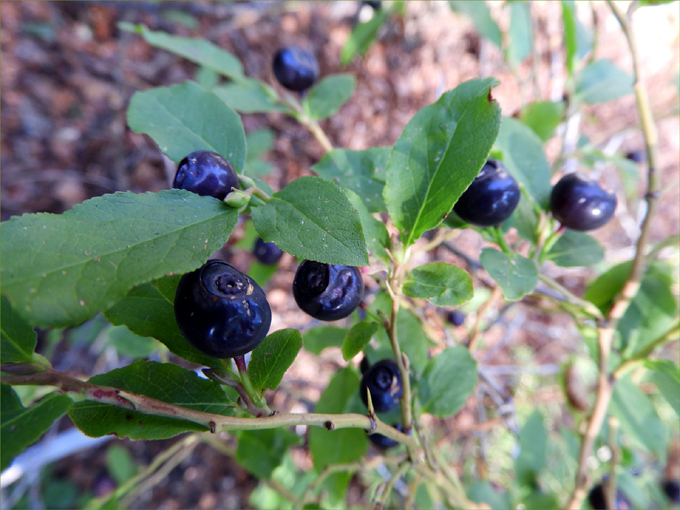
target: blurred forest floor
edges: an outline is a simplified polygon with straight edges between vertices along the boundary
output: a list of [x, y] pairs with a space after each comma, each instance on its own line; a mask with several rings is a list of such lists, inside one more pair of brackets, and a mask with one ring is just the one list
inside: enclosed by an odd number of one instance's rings
[[[468, 19], [451, 11], [445, 2], [407, 2], [405, 17], [392, 16], [367, 54], [341, 69], [340, 52], [359, 16], [360, 2], [113, 2], [0, 2], [1, 144], [1, 219], [28, 212], [60, 213], [89, 198], [121, 190], [157, 191], [169, 188], [175, 169], [148, 138], [126, 128], [126, 107], [133, 92], [195, 78], [196, 65], [147, 44], [140, 36], [118, 30], [117, 23], [124, 21], [183, 36], [204, 37], [236, 55], [243, 62], [246, 74], [274, 83], [270, 65], [274, 52], [281, 46], [297, 43], [315, 52], [323, 75], [347, 70], [357, 77], [357, 89], [348, 103], [322, 126], [335, 146], [356, 149], [393, 144], [413, 114], [465, 80], [494, 75], [501, 83], [492, 93], [506, 115], [514, 115], [522, 105], [535, 100], [560, 100], [565, 80], [560, 2], [532, 2], [532, 14], [535, 20], [536, 62], [529, 58], [514, 75], [504, 63], [502, 51], [478, 36]], [[583, 351], [583, 343], [570, 318], [546, 312], [528, 302], [509, 306], [497, 304], [490, 308], [479, 358], [485, 366], [494, 367], [504, 392], [530, 405], [551, 406], [556, 419], [572, 426], [558, 378], [560, 367], [572, 353]], [[660, 174], [664, 192], [652, 233], [652, 243], [678, 232], [680, 223], [678, 88], [678, 3], [640, 10], [634, 18], [642, 65], [642, 79], [648, 87], [660, 137]], [[134, 508], [246, 508], [257, 480], [220, 453], [202, 444], [161, 482], [134, 501]], [[324, 155], [318, 142], [292, 119], [279, 114], [243, 115], [246, 132], [269, 127], [276, 136], [266, 158], [274, 170], [266, 179], [276, 191], [298, 176], [311, 174], [310, 167]], [[594, 144], [624, 153], [643, 150], [634, 98], [630, 95], [609, 103], [585, 107], [581, 128]], [[277, 409], [306, 411], [299, 401], [316, 401], [333, 371], [345, 364], [338, 349], [329, 349], [318, 357], [302, 351], [284, 380], [287, 390], [270, 396]], [[604, 167], [597, 176], [620, 195], [616, 219], [593, 234], [607, 249], [607, 264], [631, 257], [641, 215], [640, 201], [624, 199], [621, 181], [613, 168]], [[103, 459], [108, 444], [62, 460], [51, 468], [50, 480], [67, 481], [81, 494], [102, 495], [116, 486]], [[297, 262], [287, 254], [266, 289], [274, 312], [273, 329], [309, 326], [309, 318], [297, 309], [289, 294]], [[91, 344], [75, 345], [57, 339], [55, 351], [60, 369], [85, 377], [127, 364], [125, 359], [95, 350]], [[597, 58], [609, 58], [622, 69], [630, 71], [630, 56], [619, 26], [604, 3], [596, 2], [598, 33]], [[472, 397], [464, 409], [452, 420], [431, 419], [426, 425], [437, 426], [472, 455], [475, 445], [473, 434], [504, 423], [481, 423], [477, 400]], [[461, 343], [476, 320], [476, 309], [467, 309], [467, 324], [455, 328], [444, 323], [440, 312], [429, 308], [424, 312], [434, 338]], [[578, 296], [595, 272], [586, 268], [552, 268], [548, 271]], [[144, 465], [175, 440], [140, 442], [113, 440], [127, 448], [137, 464]], [[462, 231], [454, 243], [461, 253], [475, 260], [485, 243], [474, 231]], [[232, 246], [242, 233], [239, 229], [221, 253], [242, 271], [252, 262], [250, 251]], [[437, 258], [467, 267], [465, 258], [441, 248], [425, 254], [419, 264]], [[535, 367], [533, 382], [523, 387], [518, 373], [506, 368], [520, 365]], [[491, 10], [501, 29], [507, 29], [509, 18], [498, 1]], [[577, 3], [582, 23], [593, 26], [588, 3]], [[293, 456], [300, 467], [309, 468], [312, 463], [302, 447]], [[547, 156], [554, 159], [560, 148], [555, 139], [546, 145]], [[348, 498], [362, 505], [356, 479]], [[486, 279], [482, 274], [475, 282], [483, 296]], [[64, 417], [57, 430], [72, 426]], [[51, 340], [40, 334], [41, 345]]]

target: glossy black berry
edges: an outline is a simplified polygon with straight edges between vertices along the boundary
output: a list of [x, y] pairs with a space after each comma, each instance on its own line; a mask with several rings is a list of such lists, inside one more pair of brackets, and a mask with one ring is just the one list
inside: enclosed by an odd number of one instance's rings
[[466, 315], [458, 310], [452, 310], [447, 312], [446, 319], [453, 325], [457, 327], [463, 325], [466, 319]]
[[376, 11], [381, 9], [382, 5], [382, 1], [374, 1], [364, 0], [360, 3], [363, 5], [367, 5], [369, 6]]
[[212, 196], [222, 201], [233, 188], [238, 188], [238, 180], [237, 175], [231, 164], [224, 158], [218, 154], [210, 151], [194, 151], [180, 161], [173, 183], [173, 188], [187, 190], [202, 196]]
[[255, 243], [253, 249], [253, 256], [261, 263], [267, 265], [274, 265], [280, 260], [284, 252], [273, 243], [271, 242], [266, 242], [260, 238], [258, 238]]
[[273, 60], [273, 71], [276, 78], [282, 86], [290, 90], [300, 92], [309, 89], [317, 80], [319, 73], [319, 67], [316, 58], [309, 52], [297, 46], [290, 46], [279, 49], [276, 53]]
[[181, 332], [191, 345], [208, 356], [219, 358], [230, 358], [246, 354], [258, 346], [265, 337], [271, 324], [271, 310], [264, 293], [256, 282], [227, 263], [219, 260], [210, 260], [197, 270], [184, 275], [181, 279], [176, 292], [174, 307], [177, 323]]
[[[588, 500], [593, 510], [605, 510], [610, 507], [607, 506], [603, 484], [600, 483], [594, 486], [588, 494]], [[630, 510], [632, 507], [629, 501], [621, 491], [617, 489], [616, 494], [616, 500], [614, 506], [615, 510]]]
[[359, 305], [363, 297], [364, 285], [360, 271], [357, 267], [342, 265], [334, 265], [305, 260], [298, 266], [293, 285], [293, 295], [300, 309], [315, 318], [324, 321], [335, 321], [349, 316]]
[[[398, 446], [399, 442], [396, 441], [381, 434], [376, 433], [368, 435], [370, 442], [380, 449], [385, 450]], [[402, 426], [400, 423], [393, 427], [402, 432]]]
[[397, 363], [393, 360], [389, 359], [384, 359], [374, 364], [363, 374], [360, 385], [360, 395], [365, 405], [368, 406], [367, 389], [371, 391], [371, 397], [373, 405], [375, 411], [381, 413], [390, 411], [399, 405], [399, 399], [402, 395], [402, 382]]
[[497, 225], [510, 217], [519, 202], [521, 194], [519, 186], [515, 179], [511, 176], [506, 167], [499, 160], [489, 159], [482, 168], [480, 172], [468, 188], [462, 195], [454, 206], [453, 210], [461, 219], [476, 226], [485, 227]]
[[579, 231], [589, 231], [600, 227], [608, 222], [613, 217], [617, 203], [616, 195], [602, 188], [599, 183], [578, 172], [568, 174], [562, 177], [553, 188], [550, 201], [550, 206], [553, 216], [565, 227]]
[[361, 361], [359, 367], [362, 374], [369, 370], [371, 365], [369, 361], [367, 356], [364, 355], [364, 356]]
[[677, 480], [673, 480], [669, 479], [662, 482], [661, 486], [669, 501], [675, 505], [680, 504], [680, 482]]

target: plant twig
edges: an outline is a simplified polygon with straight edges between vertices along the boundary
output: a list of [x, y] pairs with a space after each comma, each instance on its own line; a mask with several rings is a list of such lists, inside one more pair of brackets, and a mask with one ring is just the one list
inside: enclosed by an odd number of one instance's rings
[[586, 493], [587, 477], [587, 460], [591, 453], [596, 438], [602, 425], [612, 393], [614, 380], [608, 374], [608, 362], [616, 325], [627, 309], [639, 289], [645, 266], [645, 252], [651, 230], [651, 223], [658, 204], [660, 184], [656, 169], [657, 165], [657, 150], [658, 138], [646, 91], [640, 80], [639, 63], [635, 42], [629, 20], [612, 0], [607, 0], [608, 5], [618, 20], [630, 49], [633, 64], [634, 88], [637, 106], [647, 151], [647, 161], [648, 165], [646, 202], [647, 209], [636, 245], [636, 253], [628, 276], [620, 293], [616, 298], [607, 314], [604, 324], [598, 329], [599, 373], [596, 399], [592, 413], [588, 419], [585, 433], [582, 439], [575, 486], [567, 506], [568, 509], [579, 509]]
[[300, 425], [330, 427], [335, 429], [348, 428], [356, 428], [370, 430], [374, 427], [374, 431], [405, 445], [414, 452], [419, 446], [416, 439], [395, 429], [378, 419], [372, 420], [365, 415], [351, 413], [343, 414], [319, 414], [315, 413], [299, 414], [283, 413], [259, 418], [235, 417], [199, 411], [161, 401], [141, 394], [136, 394], [120, 389], [102, 386], [79, 380], [57, 371], [51, 370], [35, 374], [2, 376], [2, 382], [13, 385], [29, 385], [54, 386], [65, 392], [81, 395], [85, 399], [116, 406], [146, 414], [181, 419], [201, 424], [212, 432], [243, 430], [261, 430]]

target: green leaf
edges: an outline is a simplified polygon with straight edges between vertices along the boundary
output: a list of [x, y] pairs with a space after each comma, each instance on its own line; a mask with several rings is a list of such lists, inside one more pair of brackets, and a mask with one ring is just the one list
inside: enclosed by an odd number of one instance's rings
[[224, 102], [229, 107], [241, 113], [251, 113], [286, 112], [290, 110], [287, 106], [279, 102], [275, 91], [259, 81], [254, 79], [246, 79], [237, 83], [230, 83], [216, 87], [211, 91]]
[[312, 87], [304, 98], [302, 104], [304, 110], [308, 117], [313, 120], [325, 119], [337, 112], [351, 97], [356, 86], [356, 78], [350, 74], [336, 74], [325, 77]]
[[521, 122], [531, 128], [538, 137], [545, 143], [552, 138], [558, 125], [561, 122], [565, 107], [565, 102], [561, 101], [542, 101], [529, 104], [523, 107], [520, 112], [520, 118]]
[[220, 78], [219, 74], [213, 70], [209, 68], [201, 66], [196, 72], [194, 77], [194, 81], [200, 85], [203, 89], [210, 91], [219, 84]]
[[52, 392], [36, 404], [28, 408], [24, 407], [12, 387], [3, 383], [0, 387], [1, 417], [0, 450], [1, 454], [0, 469], [4, 470], [10, 464], [12, 459], [30, 445], [37, 441], [52, 425], [57, 419], [67, 412], [73, 403], [67, 395], [59, 395]]
[[348, 40], [343, 48], [341, 55], [341, 65], [346, 66], [352, 60], [355, 55], [364, 55], [372, 43], [376, 38], [380, 28], [387, 19], [388, 15], [386, 9], [379, 9], [368, 22], [358, 23], [352, 31]]
[[274, 132], [268, 128], [262, 128], [252, 131], [246, 135], [247, 149], [246, 160], [248, 162], [259, 157], [270, 150], [272, 148], [275, 138]]
[[479, 34], [489, 40], [499, 48], [502, 48], [502, 43], [501, 32], [497, 24], [491, 17], [489, 8], [485, 1], [457, 1], [449, 0], [449, 5], [452, 10], [466, 15], [471, 18], [474, 25]]
[[[144, 395], [168, 403], [199, 411], [230, 416], [234, 414], [229, 404], [225, 393], [217, 382], [201, 378], [193, 372], [173, 364], [165, 364], [140, 360], [126, 367], [90, 378], [90, 383], [122, 389], [131, 393]], [[75, 425], [86, 434], [93, 437], [114, 434], [121, 438], [128, 437], [133, 440], [143, 439], [147, 440], [166, 439], [187, 431], [205, 431], [209, 428], [198, 423], [178, 418], [172, 418], [156, 415], [149, 415], [121, 407], [87, 400], [74, 404], [69, 414]]]
[[345, 192], [360, 217], [366, 241], [369, 254], [381, 260], [387, 265], [389, 262], [389, 256], [386, 251], [390, 244], [389, 236], [385, 224], [375, 219], [371, 214], [364, 204], [365, 204], [357, 194], [346, 188]]
[[325, 263], [358, 266], [368, 266], [368, 255], [360, 218], [347, 197], [337, 185], [317, 177], [305, 176], [294, 180], [282, 190], [274, 194], [266, 205], [254, 208], [251, 213], [255, 227], [262, 238], [268, 242], [273, 242], [284, 251], [297, 257]]
[[322, 350], [328, 347], [341, 347], [349, 330], [333, 326], [321, 326], [319, 327], [313, 328], [304, 333], [304, 348], [308, 351], [316, 355], [320, 354]]
[[560, 267], [581, 267], [590, 266], [603, 260], [604, 254], [604, 249], [597, 240], [585, 233], [568, 229], [561, 236], [548, 252], [547, 257]]
[[517, 207], [508, 219], [501, 223], [501, 228], [503, 233], [507, 233], [511, 227], [515, 227], [519, 235], [533, 244], [537, 244], [538, 238], [537, 226], [538, 224], [538, 217], [531, 202], [522, 194]]
[[510, 65], [515, 68], [531, 53], [533, 42], [533, 33], [530, 9], [528, 2], [522, 1], [513, 1], [508, 4], [510, 8], [510, 24], [508, 29], [509, 41], [507, 52], [507, 60]]
[[351, 329], [347, 334], [343, 342], [342, 349], [343, 358], [348, 361], [355, 357], [370, 341], [373, 335], [377, 332], [379, 325], [374, 322], [360, 322], [352, 327]]
[[493, 510], [502, 510], [510, 508], [515, 508], [511, 501], [510, 495], [506, 492], [498, 492], [489, 481], [485, 480], [470, 483], [466, 489], [468, 499], [476, 503], [487, 503]]
[[106, 451], [106, 462], [107, 470], [117, 483], [119, 485], [123, 484], [137, 473], [137, 467], [130, 453], [125, 447], [113, 443]]
[[335, 149], [329, 152], [317, 163], [310, 168], [321, 177], [338, 182], [341, 186], [359, 195], [363, 201], [365, 206], [371, 213], [385, 211], [386, 207], [382, 196], [385, 183], [385, 172], [391, 149], [390, 147], [376, 147], [361, 151], [342, 149]]
[[146, 359], [157, 349], [159, 345], [157, 341], [151, 338], [138, 335], [131, 332], [126, 326], [122, 325], [108, 329], [108, 344], [114, 347], [120, 355], [129, 357], [133, 359]]
[[248, 371], [253, 387], [259, 390], [270, 389], [275, 390], [280, 383], [284, 374], [293, 363], [302, 345], [302, 337], [299, 331], [292, 329], [283, 329], [268, 335], [257, 348], [252, 351], [252, 356], [248, 367]]
[[619, 419], [623, 431], [640, 447], [660, 455], [665, 451], [667, 443], [667, 431], [665, 425], [656, 412], [653, 404], [647, 395], [640, 390], [638, 386], [631, 381], [630, 376], [626, 376], [618, 381], [614, 388], [610, 408], [610, 412]]
[[[368, 446], [368, 440], [366, 432], [360, 429], [339, 429], [330, 431], [320, 427], [310, 427], [309, 434], [309, 450], [313, 458], [314, 465], [317, 472], [329, 465], [352, 462], [364, 458]], [[360, 381], [358, 375], [348, 366], [334, 374], [326, 389], [321, 396], [315, 409], [315, 413], [324, 413], [339, 414], [347, 412], [353, 397], [358, 394]]]
[[561, 1], [562, 10], [563, 28], [564, 36], [566, 68], [570, 77], [573, 73], [574, 63], [574, 58], [576, 54], [577, 43], [576, 40], [576, 18], [574, 2]]
[[183, 336], [177, 325], [174, 310], [174, 300], [177, 286], [181, 277], [177, 275], [162, 278], [133, 288], [128, 292], [126, 296], [105, 312], [106, 318], [114, 325], [125, 325], [132, 332], [140, 336], [154, 338], [162, 343], [174, 354], [193, 363], [214, 368], [222, 368], [221, 361], [206, 355], [192, 347]]
[[[637, 351], [644, 348], [667, 330], [677, 316], [677, 303], [672, 291], [673, 280], [672, 269], [667, 263], [656, 262], [649, 265], [643, 276], [639, 290], [617, 325], [620, 341], [616, 344], [616, 348], [622, 350], [626, 356], [630, 356]], [[620, 291], [630, 272], [630, 260], [614, 267], [592, 282], [584, 294], [584, 298], [592, 302], [606, 314], [614, 298]]]
[[548, 434], [543, 421], [543, 416], [539, 410], [534, 410], [525, 423], [519, 435], [519, 439], [520, 453], [515, 463], [516, 479], [521, 485], [525, 485], [530, 487], [535, 486], [537, 477], [540, 472], [545, 466], [548, 441]]
[[649, 369], [653, 371], [652, 380], [661, 393], [671, 406], [677, 415], [680, 417], [680, 367], [669, 360], [645, 360], [644, 365]]
[[33, 355], [37, 342], [37, 335], [34, 330], [22, 317], [15, 313], [8, 300], [4, 295], [1, 296], [0, 313], [1, 342], [0, 346], [1, 362], [3, 365], [9, 363], [28, 363], [32, 361]]
[[498, 105], [491, 97], [491, 87], [497, 83], [494, 78], [471, 80], [446, 93], [434, 104], [423, 108], [414, 115], [393, 147], [387, 168], [386, 183], [383, 194], [388, 211], [395, 224], [399, 229], [405, 246], [410, 246], [426, 231], [436, 227], [451, 210], [454, 204], [477, 175], [485, 162], [498, 132], [500, 110]]
[[202, 66], [210, 69], [235, 81], [244, 80], [243, 68], [241, 63], [235, 56], [203, 38], [189, 38], [171, 35], [161, 31], [152, 31], [141, 24], [135, 25], [128, 23], [119, 23], [118, 26], [121, 30], [139, 33], [151, 45], [171, 52]]
[[302, 439], [293, 432], [283, 429], [270, 429], [268, 430], [245, 430], [239, 433], [239, 440], [235, 458], [242, 466], [259, 479], [270, 479], [274, 470], [281, 464], [289, 448], [301, 443]]
[[473, 295], [473, 287], [472, 280], [469, 274], [461, 268], [445, 262], [434, 262], [414, 268], [408, 276], [404, 284], [404, 293], [408, 296], [415, 298], [424, 298], [428, 299], [437, 306], [457, 306], [471, 299]]
[[419, 388], [419, 395], [422, 405], [422, 410], [438, 417], [445, 417], [452, 416], [460, 410], [469, 396], [473, 393], [477, 382], [477, 363], [465, 347], [448, 347], [429, 361], [423, 373]]
[[133, 131], [149, 135], [158, 145], [160, 150], [176, 164], [191, 152], [198, 150], [208, 150], [218, 153], [227, 159], [238, 173], [243, 171], [245, 160], [246, 146], [244, 129], [239, 115], [212, 92], [208, 92], [194, 82], [188, 81], [181, 84], [165, 87], [158, 87], [142, 92], [136, 92], [131, 99], [127, 113], [128, 125]]
[[552, 188], [550, 181], [551, 177], [550, 167], [543, 151], [543, 142], [531, 129], [514, 118], [508, 117], [503, 117], [498, 137], [495, 142], [495, 146], [503, 152], [503, 162], [513, 176], [526, 190], [535, 201], [544, 208], [547, 206]]
[[600, 103], [610, 101], [629, 94], [633, 92], [633, 77], [617, 67], [610, 61], [606, 59], [602, 59], [591, 63], [586, 66], [581, 73], [576, 82], [575, 99], [590, 104]]
[[120, 192], [91, 199], [60, 215], [40, 213], [14, 217], [2, 224], [1, 259], [2, 289], [18, 311], [38, 327], [75, 325], [110, 307], [124, 296], [131, 287], [171, 273], [185, 273], [198, 267], [227, 240], [236, 223], [238, 213], [218, 200], [181, 190], [167, 190], [156, 193], [137, 194], [130, 192]]
[[511, 301], [521, 299], [523, 296], [532, 292], [537, 284], [538, 276], [537, 270], [534, 262], [518, 254], [510, 254], [504, 253], [492, 248], [483, 249], [480, 257], [480, 261], [485, 269], [501, 288], [506, 298]]

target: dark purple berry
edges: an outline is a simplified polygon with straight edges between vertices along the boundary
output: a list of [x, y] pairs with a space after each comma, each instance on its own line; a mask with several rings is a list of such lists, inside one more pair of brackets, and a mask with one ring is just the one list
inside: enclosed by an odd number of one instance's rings
[[209, 151], [194, 151], [180, 161], [173, 183], [173, 188], [187, 190], [202, 196], [210, 196], [222, 200], [235, 188], [238, 189], [238, 180], [236, 172], [228, 161], [217, 153]]
[[497, 225], [510, 217], [519, 202], [521, 194], [519, 185], [500, 161], [493, 159], [488, 159], [478, 175], [458, 200], [453, 209], [458, 216], [465, 221], [476, 226], [485, 227]]
[[368, 406], [367, 389], [371, 391], [371, 397], [373, 405], [375, 411], [380, 413], [387, 412], [399, 405], [399, 399], [402, 395], [402, 380], [397, 363], [391, 359], [385, 359], [376, 363], [372, 366], [363, 374], [360, 386], [360, 396], [365, 405]]
[[323, 321], [335, 321], [349, 316], [359, 305], [363, 297], [364, 285], [360, 271], [357, 267], [342, 265], [334, 265], [305, 260], [298, 266], [293, 285], [293, 295], [299, 307], [310, 316]]
[[672, 504], [676, 505], [680, 504], [680, 482], [677, 480], [666, 479], [668, 480], [663, 481], [661, 485], [663, 490], [666, 495], [668, 499]]
[[271, 310], [264, 293], [254, 280], [225, 262], [217, 260], [210, 260], [197, 270], [184, 275], [181, 279], [176, 292], [174, 307], [176, 319], [180, 330], [189, 343], [198, 350], [209, 356], [217, 358], [231, 358], [244, 355], [258, 346], [267, 334], [271, 323]]
[[361, 361], [359, 367], [362, 374], [363, 374], [369, 369], [371, 365], [369, 361], [367, 356], [364, 355], [364, 356]]
[[[588, 494], [588, 500], [593, 510], [606, 510], [608, 507], [606, 503], [604, 488], [603, 484], [601, 483], [594, 486]], [[616, 493], [615, 510], [630, 510], [632, 507], [629, 501], [621, 491], [617, 489]]]
[[[381, 434], [375, 433], [368, 436], [371, 443], [380, 449], [385, 450], [398, 446], [399, 442]], [[400, 423], [393, 427], [402, 432], [402, 426]]]
[[463, 325], [466, 319], [466, 315], [458, 310], [452, 310], [447, 312], [446, 319], [453, 325], [457, 327]]
[[316, 58], [309, 52], [297, 46], [290, 46], [279, 49], [276, 53], [273, 60], [273, 71], [276, 78], [282, 86], [290, 90], [300, 92], [307, 90], [316, 82], [319, 74], [319, 67]]
[[364, 0], [360, 3], [363, 5], [367, 5], [371, 7], [374, 11], [380, 10], [382, 6], [382, 2], [380, 1], [374, 1]]
[[636, 163], [641, 163], [645, 160], [646, 156], [646, 151], [642, 150], [633, 150], [635, 151], [630, 151], [625, 154], [626, 158]]
[[617, 203], [616, 195], [602, 188], [598, 182], [592, 180], [583, 174], [577, 172], [568, 174], [562, 177], [553, 188], [550, 201], [550, 206], [553, 216], [565, 227], [579, 231], [589, 231], [600, 227], [608, 222], [613, 217]]
[[280, 260], [284, 252], [273, 243], [271, 242], [266, 242], [260, 238], [258, 238], [255, 243], [253, 249], [253, 253], [256, 259], [261, 263], [265, 265], [274, 265]]

